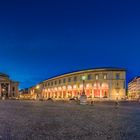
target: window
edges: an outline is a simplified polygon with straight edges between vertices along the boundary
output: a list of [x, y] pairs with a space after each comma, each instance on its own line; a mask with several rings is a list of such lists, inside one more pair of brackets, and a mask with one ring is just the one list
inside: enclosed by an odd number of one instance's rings
[[53, 86], [53, 82], [51, 82], [51, 86]]
[[87, 78], [89, 80], [93, 79], [92, 78], [91, 74], [89, 74]]
[[48, 81], [48, 86], [50, 86], [50, 83]]
[[96, 74], [95, 77], [96, 81], [97, 80], [99, 79], [99, 75]]
[[68, 78], [68, 82], [71, 82], [71, 78]]
[[13, 91], [15, 91], [15, 87], [13, 87]]
[[77, 77], [75, 75], [74, 80], [75, 83], [77, 81]]
[[103, 76], [103, 80], [104, 78], [106, 81], [107, 77], [107, 74], [104, 74]]
[[116, 75], [116, 80], [119, 80], [120, 78], [120, 74], [118, 72]]
[[59, 80], [59, 84], [61, 84], [61, 80]]
[[55, 85], [57, 85], [57, 81], [55, 81]]
[[63, 79], [63, 83], [67, 82], [66, 81], [66, 79]]

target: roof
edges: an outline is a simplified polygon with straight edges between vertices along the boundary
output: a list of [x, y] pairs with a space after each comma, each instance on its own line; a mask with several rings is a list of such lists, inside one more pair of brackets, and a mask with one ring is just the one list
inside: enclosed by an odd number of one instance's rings
[[136, 76], [138, 77], [135, 77], [135, 79], [139, 79], [140, 77], [140, 76]]
[[133, 78], [129, 81], [129, 84], [134, 82], [138, 79], [140, 79], [140, 76], [137, 76]]
[[[56, 75], [45, 80], [43, 81], [45, 81], [55, 78], [62, 76], [71, 74], [76, 73], [84, 72], [95, 71], [126, 71], [126, 69], [124, 68], [108, 67], [102, 67], [98, 68], [92, 68], [80, 70], [73, 71], [61, 74], [57, 75]], [[42, 83], [41, 81], [39, 84]]]
[[0, 72], [0, 76], [9, 78], [9, 75], [5, 74]]

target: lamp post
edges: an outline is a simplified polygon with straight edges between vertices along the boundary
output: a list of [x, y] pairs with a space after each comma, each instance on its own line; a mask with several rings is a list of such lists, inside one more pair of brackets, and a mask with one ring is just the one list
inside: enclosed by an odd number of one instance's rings
[[87, 97], [85, 93], [85, 86], [84, 88], [85, 84], [86, 76], [82, 76], [83, 88], [82, 95], [80, 97], [80, 104], [82, 105], [86, 105], [87, 103]]
[[82, 94], [85, 95], [85, 84], [86, 76], [82, 76], [83, 86], [83, 90]]
[[116, 99], [118, 102], [118, 95], [120, 94], [116, 93]]
[[118, 108], [119, 104], [118, 99], [119, 93], [117, 91], [116, 96], [116, 100], [115, 107]]
[[2, 88], [2, 94], [3, 92], [2, 100], [5, 100], [5, 88]]
[[116, 98], [117, 102], [119, 98], [119, 94], [120, 88], [119, 87], [116, 87]]
[[38, 94], [40, 87], [38, 84], [36, 87], [37, 96], [36, 98], [37, 100], [39, 96], [39, 92]]

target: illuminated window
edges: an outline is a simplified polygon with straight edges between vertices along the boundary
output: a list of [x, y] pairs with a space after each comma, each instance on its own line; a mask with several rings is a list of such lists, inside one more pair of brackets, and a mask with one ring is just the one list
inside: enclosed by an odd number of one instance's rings
[[107, 78], [107, 74], [104, 74], [103, 77], [106, 81]]
[[97, 80], [99, 79], [99, 75], [97, 73], [95, 76], [96, 81]]

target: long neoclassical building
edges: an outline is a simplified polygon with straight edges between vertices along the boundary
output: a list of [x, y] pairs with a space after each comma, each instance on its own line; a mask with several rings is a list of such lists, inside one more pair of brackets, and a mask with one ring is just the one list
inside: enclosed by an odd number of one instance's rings
[[19, 83], [15, 81], [12, 81], [7, 74], [1, 73], [0, 74], [0, 98], [4, 97], [8, 98], [11, 97], [17, 97], [18, 95], [18, 87]]
[[32, 97], [35, 98], [40, 96], [45, 99], [51, 98], [56, 99], [61, 99], [65, 100], [80, 96], [84, 89], [85, 94], [87, 95], [88, 99], [99, 98], [104, 98], [112, 100], [125, 98], [126, 94], [126, 70], [121, 68], [99, 68], [95, 69], [90, 69], [77, 71], [64, 74], [53, 77], [48, 79], [29, 89], [29, 91]]

